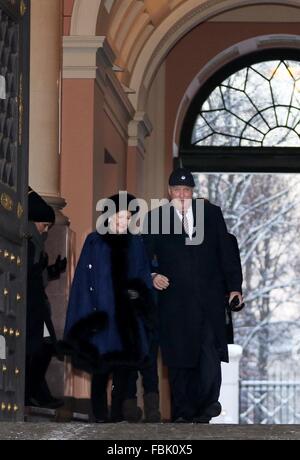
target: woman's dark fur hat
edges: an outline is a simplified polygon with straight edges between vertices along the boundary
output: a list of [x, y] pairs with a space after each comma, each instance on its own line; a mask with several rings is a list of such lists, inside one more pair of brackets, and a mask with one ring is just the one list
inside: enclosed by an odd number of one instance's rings
[[[116, 213], [121, 212], [119, 211], [129, 210], [130, 205], [136, 198], [135, 196], [125, 191], [120, 191], [120, 192], [109, 197], [108, 197], [104, 203], [103, 211], [105, 212], [111, 210], [111, 206], [112, 202], [114, 204], [114, 208]], [[135, 214], [140, 209], [136, 206], [132, 206], [133, 210], [130, 209], [131, 214]], [[113, 212], [110, 214], [112, 215], [115, 213]]]

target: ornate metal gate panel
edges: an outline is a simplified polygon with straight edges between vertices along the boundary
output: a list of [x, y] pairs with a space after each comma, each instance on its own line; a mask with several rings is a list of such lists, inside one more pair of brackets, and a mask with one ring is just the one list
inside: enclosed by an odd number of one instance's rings
[[29, 71], [29, 0], [0, 0], [0, 420], [18, 421], [23, 420], [24, 410], [25, 345], [26, 315], [26, 249], [27, 199], [28, 163], [28, 115]]

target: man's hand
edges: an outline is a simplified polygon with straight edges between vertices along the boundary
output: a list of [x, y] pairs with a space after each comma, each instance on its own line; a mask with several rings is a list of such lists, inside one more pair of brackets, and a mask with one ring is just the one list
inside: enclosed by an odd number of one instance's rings
[[169, 286], [169, 279], [166, 277], [162, 275], [158, 274], [152, 274], [152, 278], [153, 284], [156, 289], [161, 291], [167, 289]]
[[233, 299], [233, 298], [237, 296], [239, 300], [239, 304], [235, 306], [235, 308], [239, 308], [243, 303], [244, 301], [241, 293], [237, 291], [232, 291], [234, 292], [230, 292], [229, 299], [229, 306], [230, 304]]

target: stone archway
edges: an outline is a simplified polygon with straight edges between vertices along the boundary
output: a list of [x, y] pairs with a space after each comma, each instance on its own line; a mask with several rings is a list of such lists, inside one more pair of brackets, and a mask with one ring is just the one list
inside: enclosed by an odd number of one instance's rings
[[262, 2], [255, 0], [230, 0], [226, 1], [222, 0], [188, 0], [166, 17], [164, 21], [157, 27], [144, 46], [135, 64], [131, 77], [129, 86], [136, 93], [130, 96], [130, 99], [135, 108], [142, 111], [145, 106], [149, 89], [156, 73], [168, 53], [182, 37], [202, 22], [207, 20], [219, 14], [235, 9], [253, 5], [278, 5], [289, 6], [299, 8], [299, 2], [296, 0], [266, 0]]
[[75, 0], [73, 10], [71, 25], [71, 35], [92, 36], [96, 34], [96, 28], [98, 15], [102, 4], [104, 0]]
[[[106, 100], [102, 108], [102, 94], [99, 98], [99, 109], [97, 116], [101, 115], [103, 107], [109, 114], [113, 123], [118, 124], [123, 134], [122, 140], [128, 143], [127, 158], [131, 158], [133, 162], [124, 166], [126, 173], [131, 176], [126, 183], [136, 181], [136, 171], [143, 178], [142, 166], [145, 160], [144, 147], [144, 137], [150, 130], [150, 124], [145, 116], [148, 108], [147, 103], [153, 80], [170, 50], [175, 47], [179, 40], [199, 24], [221, 13], [250, 5], [281, 5], [299, 7], [298, 0], [268, 0], [264, 1], [248, 0], [161, 0], [162, 4], [174, 6], [162, 10], [159, 19], [144, 8], [146, 3], [133, 0], [122, 0], [114, 6], [112, 1], [96, 0], [75, 0], [71, 26], [71, 36], [65, 42], [66, 54], [73, 58], [77, 53], [81, 67], [72, 61], [65, 79], [65, 93], [67, 88], [70, 93], [70, 113], [66, 114], [66, 120], [71, 118], [74, 113], [74, 105], [72, 95], [75, 89], [86, 105], [88, 95], [90, 120], [87, 116], [82, 120], [80, 140], [73, 146], [75, 151], [78, 147], [82, 138], [82, 127], [86, 123], [86, 138], [91, 141], [90, 127], [95, 119], [94, 108], [95, 95], [94, 90], [95, 80], [107, 96], [107, 87], [103, 84], [109, 74], [109, 84], [125, 108], [126, 117], [116, 119], [114, 110], [116, 106], [109, 105], [112, 99]], [[96, 143], [90, 143], [94, 145], [85, 144], [82, 149], [87, 156], [87, 149], [90, 148], [89, 156], [90, 160], [88, 174], [92, 175]], [[154, 167], [163, 169], [162, 176], [169, 169], [162, 157]], [[90, 194], [85, 201], [91, 200], [95, 195], [95, 190], [90, 189]], [[99, 27], [103, 18], [109, 26], [107, 29]], [[105, 38], [96, 36], [99, 30], [105, 30]], [[70, 153], [70, 162], [74, 163], [72, 149], [68, 146]], [[80, 238], [82, 232], [81, 224], [76, 228]], [[220, 67], [224, 61], [224, 57], [215, 63]], [[97, 145], [102, 149], [102, 138]], [[84, 56], [88, 58], [84, 67]], [[82, 244], [78, 237], [78, 248]], [[80, 114], [81, 105], [76, 108]], [[81, 170], [77, 176], [81, 180]], [[214, 72], [211, 67], [207, 72]], [[72, 195], [73, 203], [77, 202]], [[134, 164], [136, 157], [138, 166]], [[89, 223], [93, 220], [89, 215]], [[159, 138], [156, 144], [161, 144]], [[109, 168], [116, 168], [113, 164]], [[111, 22], [106, 16], [110, 16]]]

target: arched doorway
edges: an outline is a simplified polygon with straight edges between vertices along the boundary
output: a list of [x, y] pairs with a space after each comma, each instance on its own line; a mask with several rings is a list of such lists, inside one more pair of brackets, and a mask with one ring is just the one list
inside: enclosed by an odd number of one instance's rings
[[[236, 22], [236, 33], [226, 42], [228, 31], [234, 29], [234, 23], [229, 20], [226, 28], [218, 31], [219, 40], [215, 47], [207, 45], [210, 36], [214, 36], [219, 24], [214, 22], [221, 13], [230, 12], [251, 6], [256, 10], [255, 17], [261, 21], [261, 8], [265, 8], [263, 17], [269, 17], [268, 7], [277, 10], [276, 18], [280, 18], [279, 12], [288, 9], [291, 16], [299, 5], [293, 0], [286, 2], [270, 0], [258, 3], [254, 0], [210, 1], [180, 0], [176, 2], [155, 2], [156, 6], [148, 10], [144, 8], [144, 2], [133, 1], [117, 2], [110, 10], [108, 29], [104, 32], [105, 17], [107, 10], [104, 6], [111, 2], [96, 0], [91, 1], [96, 9], [97, 2], [103, 9], [103, 16], [99, 8], [97, 21], [93, 10], [84, 8], [89, 0], [76, 0], [75, 5], [79, 8], [74, 10], [75, 15], [72, 19], [71, 35], [65, 42], [65, 50], [72, 44], [70, 55], [78, 54], [79, 62], [72, 62], [74, 72], [71, 74], [68, 60], [64, 89], [64, 96], [70, 91], [63, 101], [68, 101], [69, 112], [65, 114], [65, 119], [70, 120], [76, 111], [82, 113], [79, 94], [84, 95], [85, 103], [88, 92], [90, 105], [89, 115], [94, 121], [94, 88], [96, 52], [100, 58], [104, 54], [105, 66], [100, 62], [97, 90], [103, 87], [103, 75], [109, 75], [109, 79], [120, 92], [117, 105], [105, 104], [104, 111], [109, 108], [110, 117], [118, 128], [122, 128], [121, 141], [118, 147], [128, 157], [142, 159], [141, 166], [149, 159], [144, 171], [140, 168], [139, 178], [148, 180], [147, 197], [156, 192], [158, 196], [163, 196], [166, 177], [172, 165], [172, 142], [170, 133], [173, 129], [173, 118], [177, 109], [176, 105], [178, 93], [166, 94], [171, 79], [176, 75], [176, 90], [180, 93], [179, 98], [183, 95], [185, 79], [180, 86], [178, 71], [178, 59], [174, 72], [170, 72], [170, 55], [184, 39], [189, 42], [188, 52], [185, 53], [189, 60], [197, 64], [197, 69], [189, 69], [188, 78], [192, 77], [210, 60], [223, 51], [243, 40], [249, 40], [265, 34], [284, 34], [281, 46], [287, 46], [286, 34], [298, 34], [290, 24], [285, 27], [274, 20], [274, 24], [269, 27], [263, 24], [253, 27], [247, 27], [247, 33], [243, 34], [245, 28]], [[80, 137], [71, 146], [68, 142], [76, 137], [64, 134], [66, 143], [62, 157], [68, 174], [62, 174], [63, 192], [69, 202], [78, 203], [74, 188], [65, 189], [65, 179], [78, 163], [74, 162], [74, 152], [83, 140], [83, 126], [87, 127], [86, 138], [91, 139], [89, 118], [85, 115], [78, 130]], [[102, 119], [96, 134], [97, 141], [90, 143], [90, 166], [89, 173], [93, 171], [94, 158], [100, 159], [99, 152], [107, 150], [111, 155], [116, 147], [110, 145], [110, 140], [119, 137], [110, 135], [107, 144], [103, 143], [103, 131], [111, 132], [105, 128]], [[147, 123], [143, 121], [145, 113], [149, 114], [149, 102], [161, 101], [161, 106], [153, 105], [150, 115], [154, 114], [154, 137], [151, 147], [146, 146], [146, 154], [132, 151], [131, 147], [144, 147], [144, 134]], [[191, 33], [202, 26], [206, 29], [199, 34], [199, 43], [205, 43], [204, 48], [209, 48], [210, 54], [195, 46], [198, 56], [192, 57], [193, 51], [190, 45]], [[130, 109], [129, 116], [116, 117], [115, 108], [124, 100], [126, 112]], [[78, 249], [81, 244], [82, 224], [85, 220], [80, 215], [80, 225], [75, 228], [78, 235]], [[102, 116], [102, 94], [97, 100], [97, 119]], [[79, 168], [71, 175], [81, 181], [83, 168]], [[107, 44], [113, 45], [113, 49], [116, 54], [115, 59], [106, 48]], [[97, 161], [96, 165], [100, 173], [108, 167]], [[131, 168], [120, 160], [123, 181], [123, 172]], [[78, 63], [90, 72], [79, 74]], [[76, 222], [76, 209], [69, 214], [72, 222]], [[101, 38], [104, 50], [97, 51], [99, 38]], [[71, 95], [76, 84], [77, 97], [73, 101]], [[89, 56], [89, 67], [82, 57], [82, 53]], [[128, 121], [130, 125], [129, 151], [127, 135]], [[170, 111], [168, 96], [175, 101]], [[165, 76], [166, 70], [173, 74], [169, 79]], [[190, 63], [185, 62], [181, 67], [186, 70]], [[89, 201], [96, 191], [90, 189]], [[158, 181], [156, 170], [162, 171]], [[82, 27], [73, 28], [74, 24], [80, 25], [82, 20]], [[115, 165], [109, 164], [108, 169], [115, 169]], [[170, 3], [166, 9], [161, 6], [165, 3]], [[241, 54], [250, 49], [243, 47]], [[106, 37], [94, 37], [103, 33]], [[86, 142], [82, 150], [87, 152]], [[108, 178], [110, 174], [103, 174], [103, 178]], [[161, 70], [160, 78], [154, 81]], [[248, 20], [248, 9], [244, 14]], [[74, 102], [79, 104], [75, 111]], [[87, 184], [93, 183], [88, 177]], [[165, 112], [165, 104], [168, 108], [168, 113]], [[270, 46], [270, 41], [263, 46]], [[156, 86], [151, 93], [151, 86]], [[94, 145], [99, 149], [96, 153]], [[89, 223], [93, 219], [89, 215]], [[276, 35], [277, 46], [279, 41]]]
[[222, 207], [229, 230], [238, 237], [244, 271], [244, 294], [247, 307], [243, 313], [235, 316], [236, 342], [244, 348], [240, 372], [241, 384], [240, 423], [299, 423], [298, 414], [300, 390], [298, 363], [300, 320], [300, 291], [298, 287], [300, 262], [298, 236], [300, 221], [300, 209], [298, 195], [300, 188], [299, 170], [300, 164], [300, 103], [299, 92], [300, 64], [298, 55], [293, 51], [279, 49], [249, 55], [234, 62], [218, 72], [199, 91], [188, 110], [181, 135], [179, 162], [195, 171], [199, 193]]

